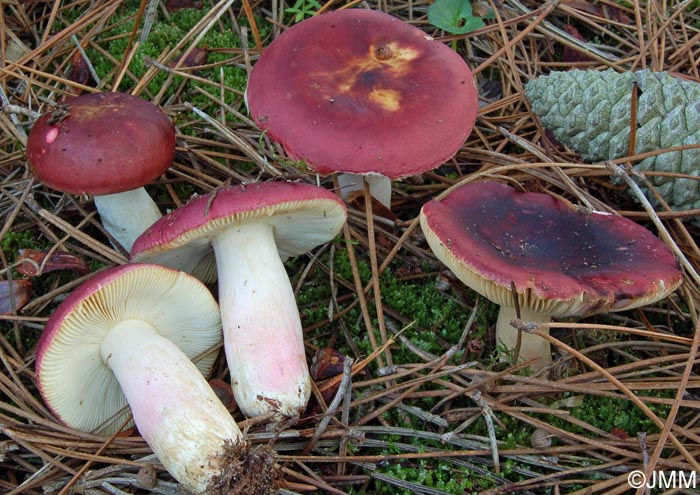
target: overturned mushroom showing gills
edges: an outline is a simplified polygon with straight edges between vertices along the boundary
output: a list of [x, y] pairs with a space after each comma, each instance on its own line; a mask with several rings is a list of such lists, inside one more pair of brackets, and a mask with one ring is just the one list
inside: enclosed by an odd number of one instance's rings
[[[420, 221], [428, 243], [435, 255], [469, 287], [501, 306], [495, 336], [510, 349], [515, 349], [518, 331], [509, 324], [515, 316], [513, 283], [522, 321], [537, 323], [549, 322], [552, 317], [576, 317], [630, 309], [656, 302], [674, 291], [683, 280], [674, 256], [665, 244], [643, 227], [623, 217], [606, 213], [581, 211], [544, 193], [521, 192], [497, 182], [472, 182], [459, 187], [442, 198], [425, 203], [420, 215]], [[537, 359], [534, 365], [538, 369], [551, 362], [550, 346], [546, 340], [523, 332], [520, 355], [524, 360]]]
[[247, 101], [252, 118], [273, 140], [278, 141], [292, 158], [305, 161], [313, 170], [322, 174], [343, 173], [355, 175], [348, 182], [362, 185], [362, 176], [366, 176], [377, 199], [389, 208], [391, 190], [390, 179], [399, 179], [431, 170], [451, 158], [463, 144], [473, 128], [478, 108], [477, 93], [471, 72], [464, 59], [448, 46], [431, 38], [423, 31], [391, 15], [366, 9], [346, 9], [322, 14], [300, 22], [284, 32], [268, 46], [253, 67], [247, 87]]
[[270, 413], [274, 415], [273, 424], [296, 419], [306, 405], [312, 391], [305, 353], [301, 323], [292, 287], [283, 263], [287, 258], [300, 255], [336, 236], [347, 218], [343, 202], [328, 190], [308, 184], [280, 182], [269, 182], [224, 188], [197, 198], [159, 220], [138, 238], [132, 249], [132, 260], [159, 263], [189, 272], [198, 272], [201, 266], [207, 264], [213, 250], [215, 256], [224, 334], [224, 343], [235, 399], [242, 412], [250, 418]]
[[137, 236], [161, 216], [159, 209], [143, 187], [163, 174], [173, 162], [175, 154], [175, 129], [168, 117], [155, 105], [139, 97], [117, 92], [106, 92], [81, 95], [66, 102], [43, 116], [33, 125], [27, 140], [26, 154], [30, 165], [41, 182], [54, 189], [71, 194], [92, 195], [105, 228], [128, 252]]
[[[209, 386], [202, 373], [208, 373], [217, 354], [211, 350], [221, 341], [221, 325], [218, 305], [208, 289], [195, 277], [162, 266], [143, 264], [130, 264], [111, 269], [94, 276], [69, 295], [52, 314], [38, 344], [36, 366], [39, 389], [47, 405], [62, 422], [78, 430], [108, 435], [115, 433], [131, 413], [138, 430], [165, 467], [184, 487], [196, 493], [204, 492], [230, 467], [221, 461], [231, 457], [230, 450], [239, 448], [244, 455], [249, 452], [237, 424]], [[194, 365], [190, 359], [203, 355]]]

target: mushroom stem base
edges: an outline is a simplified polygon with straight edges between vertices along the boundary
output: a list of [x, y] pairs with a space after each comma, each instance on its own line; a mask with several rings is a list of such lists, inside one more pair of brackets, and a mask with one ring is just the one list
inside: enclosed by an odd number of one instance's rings
[[196, 367], [174, 343], [159, 334], [152, 325], [142, 320], [127, 320], [114, 326], [106, 336], [100, 347], [100, 354], [103, 361], [114, 373], [131, 408], [135, 423], [139, 431], [163, 465], [183, 486], [196, 493], [204, 492], [214, 477], [219, 475], [222, 468], [220, 464], [226, 442], [243, 442], [243, 435], [235, 422]]
[[[552, 362], [550, 345], [547, 340], [536, 335], [522, 332], [521, 342], [518, 357], [519, 362], [537, 359], [532, 365], [534, 370], [539, 370], [551, 364]], [[509, 350], [515, 350], [517, 344], [518, 334], [519, 330], [510, 325], [511, 321], [516, 318], [516, 313], [514, 308], [506, 306], [501, 306], [498, 317], [496, 329], [496, 342], [501, 343]], [[551, 317], [546, 314], [526, 310], [521, 308], [520, 315], [520, 319], [524, 322], [543, 323], [547, 323], [551, 321]], [[549, 333], [549, 330], [542, 328], [541, 331]]]

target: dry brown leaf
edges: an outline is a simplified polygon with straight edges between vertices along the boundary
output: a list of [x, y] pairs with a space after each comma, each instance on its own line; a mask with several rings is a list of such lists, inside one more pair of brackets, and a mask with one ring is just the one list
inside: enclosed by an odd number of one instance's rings
[[23, 249], [19, 251], [17, 271], [23, 275], [31, 277], [58, 270], [71, 270], [83, 275], [88, 274], [90, 270], [88, 265], [85, 260], [67, 252], [54, 252], [50, 254], [45, 251], [30, 249]]
[[20, 309], [29, 301], [31, 294], [31, 284], [28, 279], [21, 279], [19, 280], [4, 280], [0, 281], [0, 314], [7, 315], [12, 314]]

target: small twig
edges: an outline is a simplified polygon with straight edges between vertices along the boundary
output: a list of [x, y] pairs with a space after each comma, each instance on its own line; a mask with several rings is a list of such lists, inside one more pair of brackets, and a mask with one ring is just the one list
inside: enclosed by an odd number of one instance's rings
[[628, 155], [633, 156], [636, 152], [636, 141], [637, 127], [638, 123], [637, 120], [638, 98], [638, 84], [635, 80], [632, 85], [631, 105], [630, 112], [630, 133], [628, 151]]
[[488, 404], [484, 399], [481, 391], [477, 389], [477, 390], [470, 394], [470, 398], [481, 408], [481, 413], [486, 423], [488, 435], [491, 445], [492, 457], [494, 464], [494, 471], [496, 474], [500, 474], [500, 464], [498, 452], [498, 446], [493, 419], [494, 413]]
[[79, 41], [75, 35], [71, 35], [71, 40], [74, 44], [85, 62], [92, 77], [96, 83], [99, 88], [101, 82], [100, 78], [97, 73], [93, 65], [87, 55], [82, 45]]
[[[61, 490], [58, 495], [65, 495], [68, 491], [74, 485], [93, 463], [92, 461], [87, 461], [66, 484]], [[95, 453], [94, 456], [99, 456], [110, 445], [125, 426], [132, 420], [131, 415], [128, 415], [128, 417], [120, 427], [108, 438], [105, 441]]]
[[28, 117], [31, 119], [38, 119], [41, 115], [41, 113], [24, 107], [12, 104], [6, 103], [8, 104], [3, 104], [1, 108], [3, 112], [11, 114], [20, 114]]
[[308, 454], [312, 450], [314, 446], [326, 429], [332, 418], [332, 416], [344, 398], [346, 390], [349, 389], [352, 377], [352, 365], [354, 361], [351, 357], [346, 357], [343, 363], [343, 369], [342, 378], [337, 391], [324, 416], [317, 427], [312, 437], [303, 450], [304, 454]]
[[72, 225], [40, 206], [36, 201], [31, 193], [26, 198], [25, 204], [35, 213], [40, 217], [46, 220], [88, 247], [100, 253], [111, 261], [119, 265], [127, 263], [129, 259], [79, 230]]
[[201, 110], [190, 103], [185, 102], [184, 105], [185, 108], [193, 112], [213, 127], [225, 138], [235, 145], [247, 156], [253, 160], [259, 167], [261, 171], [265, 171], [275, 176], [281, 175], [281, 172], [270, 166], [267, 160], [258, 153], [252, 145], [219, 122]]
[[[553, 345], [572, 355], [594, 370], [611, 383], [621, 392], [657, 426], [660, 430], [664, 430], [664, 424], [658, 416], [635, 394], [619, 379], [603, 367], [582, 353], [545, 332], [539, 330], [535, 324], [534, 327], [529, 327], [525, 330], [535, 334], [547, 340]], [[683, 457], [695, 470], [700, 471], [700, 462], [693, 456], [682, 442], [673, 433], [669, 432], [669, 438], [671, 442], [678, 450]]]
[[251, 29], [258, 53], [262, 55], [263, 47], [256, 21], [250, 4], [248, 0], [243, 0], [243, 8]]
[[[517, 295], [517, 291], [516, 286], [514, 281], [511, 281], [511, 289], [512, 299], [515, 310], [516, 319], [520, 319], [521, 313], [519, 301]], [[517, 333], [516, 344], [513, 353], [513, 359], [511, 364], [517, 364], [522, 344], [522, 330], [517, 328]]]
[[[622, 178], [636, 198], [647, 212], [658, 231], [659, 235], [673, 252], [687, 272], [694, 281], [696, 285], [700, 286], [700, 276], [674, 241], [661, 221], [656, 214], [653, 207], [637, 184], [625, 170], [622, 166], [613, 164], [612, 162], [605, 162], [605, 166], [616, 176]], [[638, 177], [644, 177], [641, 173], [633, 169], [629, 172]]]
[[149, 35], [153, 25], [157, 17], [157, 11], [159, 3], [159, 0], [150, 0], [146, 9], [143, 26], [139, 40], [140, 43], [144, 43]]
[[[364, 196], [364, 203], [367, 220], [367, 234], [371, 272], [373, 292], [375, 305], [375, 310], [382, 343], [386, 342], [387, 336], [383, 305], [381, 294], [380, 276], [377, 258], [376, 237], [374, 223], [372, 199], [369, 182], [363, 176]], [[391, 349], [387, 346], [385, 354], [388, 365], [391, 367], [392, 361]]]

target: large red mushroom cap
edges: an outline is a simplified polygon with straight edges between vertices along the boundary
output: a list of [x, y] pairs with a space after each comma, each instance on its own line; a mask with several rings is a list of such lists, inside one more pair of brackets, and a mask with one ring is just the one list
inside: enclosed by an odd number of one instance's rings
[[139, 188], [154, 180], [165, 172], [172, 163], [175, 155], [175, 129], [169, 118], [155, 105], [139, 97], [117, 92], [106, 92], [81, 95], [66, 102], [53, 111], [42, 116], [34, 125], [28, 137], [26, 152], [28, 161], [41, 182], [54, 189], [71, 194], [108, 195]]
[[472, 182], [456, 189], [440, 200], [433, 200], [424, 205], [421, 215], [421, 224], [433, 252], [464, 282], [478, 292], [500, 305], [513, 306], [511, 281], [515, 286], [520, 307], [552, 316], [578, 316], [629, 309], [652, 303], [666, 296], [680, 285], [682, 277], [675, 258], [666, 245], [646, 229], [634, 222], [618, 215], [577, 210], [547, 194], [520, 191], [496, 182]]
[[478, 109], [477, 94], [471, 72], [463, 59], [446, 45], [432, 39], [422, 31], [388, 14], [364, 9], [352, 9], [332, 12], [310, 18], [287, 30], [268, 46], [252, 70], [247, 89], [247, 99], [251, 115], [258, 125], [283, 146], [291, 158], [304, 160], [312, 169], [323, 174], [338, 172], [361, 174], [376, 173], [395, 179], [422, 173], [443, 163], [456, 153], [472, 130]]

